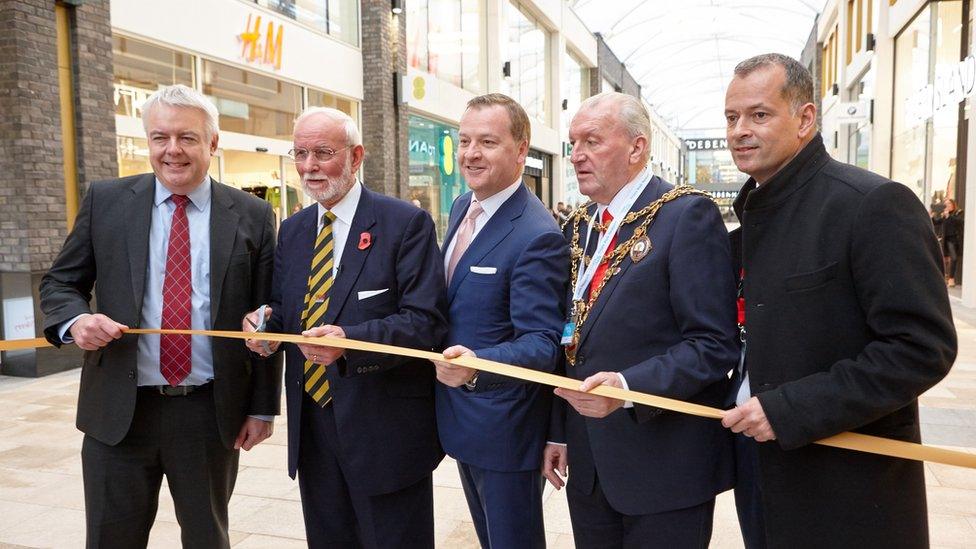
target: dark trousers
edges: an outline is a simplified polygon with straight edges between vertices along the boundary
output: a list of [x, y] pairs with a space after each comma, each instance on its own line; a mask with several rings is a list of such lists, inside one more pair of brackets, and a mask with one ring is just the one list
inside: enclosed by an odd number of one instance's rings
[[458, 462], [460, 477], [470, 512], [482, 547], [493, 549], [545, 548], [545, 535], [543, 522], [542, 493], [544, 479], [539, 471], [507, 472], [494, 471]]
[[758, 453], [757, 443], [752, 439], [737, 433], [734, 437], [737, 481], [734, 491], [736, 509], [745, 547], [749, 549], [765, 549], [766, 545], [760, 488], [759, 484]]
[[140, 389], [130, 430], [119, 444], [112, 447], [85, 435], [82, 450], [88, 548], [145, 548], [156, 515], [162, 476], [166, 476], [182, 533], [183, 548], [229, 548], [227, 509], [238, 471], [238, 451], [227, 449], [220, 443], [212, 391], [207, 389], [179, 397], [169, 397]]
[[683, 509], [651, 514], [634, 516], [621, 514], [611, 507], [597, 477], [591, 494], [585, 494], [573, 488], [571, 482], [566, 489], [575, 544], [578, 549], [650, 549], [654, 548], [671, 549], [707, 548], [711, 537], [715, 499], [709, 500], [699, 505]]
[[365, 494], [352, 489], [347, 480], [343, 461], [335, 449], [339, 448], [338, 437], [332, 404], [320, 408], [306, 393], [303, 397], [301, 417], [301, 439], [298, 474], [307, 540], [310, 549], [381, 548], [434, 548], [432, 475], [428, 476], [407, 487], [388, 494]]

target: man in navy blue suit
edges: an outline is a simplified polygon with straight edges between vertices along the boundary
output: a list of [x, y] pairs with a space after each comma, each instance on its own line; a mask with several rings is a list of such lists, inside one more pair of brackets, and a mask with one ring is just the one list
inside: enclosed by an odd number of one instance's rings
[[[326, 335], [431, 350], [440, 349], [446, 332], [444, 273], [431, 216], [409, 203], [372, 192], [354, 178], [365, 153], [354, 120], [334, 109], [315, 108], [306, 110], [295, 123], [293, 156], [306, 193], [318, 202], [282, 222], [274, 264], [268, 331], [320, 336]], [[427, 361], [320, 346], [287, 344], [285, 377], [288, 417], [289, 475], [298, 475], [309, 547], [433, 547], [432, 471], [443, 457], [435, 425], [433, 369]], [[261, 355], [278, 350], [248, 339], [248, 347]], [[255, 310], [245, 321], [245, 331], [261, 321]]]
[[[569, 263], [569, 248], [549, 211], [521, 182], [530, 139], [530, 123], [523, 108], [504, 94], [488, 94], [471, 99], [460, 121], [458, 163], [471, 191], [455, 200], [444, 248], [444, 264], [447, 275], [450, 328], [444, 357], [474, 356], [552, 373], [561, 359], [559, 334], [564, 318], [563, 298], [565, 294]], [[445, 451], [457, 460], [465, 495], [482, 546], [488, 548], [545, 547], [542, 508], [542, 478], [539, 471], [550, 418], [551, 393], [540, 386], [442, 362], [435, 362], [439, 382], [436, 391], [438, 430]]]
[[603, 93], [584, 101], [571, 125], [572, 158], [581, 189], [593, 202], [573, 214], [564, 229], [573, 253], [571, 314], [564, 331], [567, 376], [582, 380], [579, 392], [559, 389], [550, 438], [546, 450], [542, 471], [558, 489], [569, 464], [568, 502], [577, 547], [706, 547], [710, 539], [715, 495], [733, 486], [732, 440], [718, 422], [593, 395], [586, 392], [601, 384], [720, 407], [728, 391], [728, 374], [737, 361], [735, 291], [727, 234], [718, 209], [710, 199], [689, 188], [676, 188], [652, 174], [648, 165], [650, 122], [641, 101], [620, 93]]

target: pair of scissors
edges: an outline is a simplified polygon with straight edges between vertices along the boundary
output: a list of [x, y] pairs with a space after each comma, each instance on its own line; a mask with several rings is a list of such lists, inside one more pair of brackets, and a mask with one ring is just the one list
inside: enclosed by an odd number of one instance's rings
[[[248, 317], [244, 317], [247, 321], [256, 332], [264, 332], [266, 329], [266, 313], [267, 305], [265, 304], [260, 307], [256, 312], [260, 320], [260, 324], [256, 324]], [[271, 355], [273, 352], [267, 341], [262, 340], [260, 342], [266, 355]]]

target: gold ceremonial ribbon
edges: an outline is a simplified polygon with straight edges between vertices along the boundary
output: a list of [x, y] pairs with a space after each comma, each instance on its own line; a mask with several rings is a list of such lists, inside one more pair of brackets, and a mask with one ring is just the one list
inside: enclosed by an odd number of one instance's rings
[[[909, 442], [850, 432], [845, 432], [814, 442], [820, 445], [920, 461], [926, 461], [976, 469], [976, 455]], [[440, 353], [334, 337], [304, 337], [300, 335], [267, 333], [261, 332], [260, 339], [269, 341], [312, 344], [370, 352], [389, 354], [428, 360], [445, 360]], [[542, 384], [577, 391], [580, 384], [579, 380], [479, 358], [461, 356], [448, 362], [475, 369]], [[589, 392], [593, 394], [623, 400], [676, 412], [714, 419], [722, 418], [722, 410], [710, 407], [668, 398], [607, 386], [598, 386]], [[138, 334], [177, 334], [239, 339], [250, 339], [255, 336], [255, 332], [190, 330], [128, 329], [125, 333]], [[0, 341], [0, 351], [45, 347], [51, 345], [42, 338], [22, 340]]]

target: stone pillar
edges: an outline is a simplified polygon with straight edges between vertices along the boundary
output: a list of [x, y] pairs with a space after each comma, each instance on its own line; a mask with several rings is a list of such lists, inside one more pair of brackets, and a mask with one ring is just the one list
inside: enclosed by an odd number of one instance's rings
[[[28, 335], [32, 324], [34, 335], [40, 336], [42, 323], [37, 296], [38, 282], [61, 248], [68, 230], [61, 114], [61, 86], [59, 82], [56, 9], [65, 9], [68, 23], [68, 42], [72, 63], [70, 96], [74, 107], [74, 136], [78, 179], [77, 194], [83, 193], [84, 181], [117, 176], [112, 79], [111, 31], [108, 2], [89, 2], [76, 6], [56, 4], [48, 0], [0, 0], [0, 89], [0, 193], [0, 329], [3, 338]], [[38, 376], [80, 365], [78, 352], [48, 350], [4, 352], [0, 372], [7, 375]]]
[[362, 109], [362, 130], [366, 156], [363, 172], [363, 182], [372, 190], [393, 196], [405, 196], [409, 170], [407, 144], [408, 119], [406, 104], [399, 104], [401, 83], [398, 77], [406, 74], [406, 27], [405, 14], [392, 14], [390, 0], [362, 0], [361, 5], [364, 94]]

